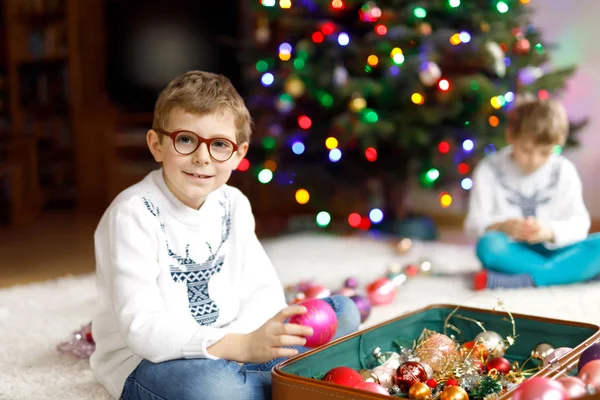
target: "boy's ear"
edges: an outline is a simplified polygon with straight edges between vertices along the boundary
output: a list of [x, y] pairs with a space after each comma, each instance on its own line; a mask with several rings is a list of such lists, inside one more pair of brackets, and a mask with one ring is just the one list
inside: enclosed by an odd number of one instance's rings
[[148, 147], [154, 158], [156, 162], [162, 162], [163, 160], [161, 139], [158, 133], [151, 128], [147, 133], [146, 139]]
[[249, 143], [247, 142], [242, 142], [238, 147], [238, 149], [235, 154], [236, 161], [235, 166], [235, 168], [237, 168], [242, 159], [245, 157], [248, 151], [249, 147]]
[[512, 133], [509, 128], [506, 128], [505, 133], [505, 137], [506, 141], [508, 144], [512, 144], [514, 140]]

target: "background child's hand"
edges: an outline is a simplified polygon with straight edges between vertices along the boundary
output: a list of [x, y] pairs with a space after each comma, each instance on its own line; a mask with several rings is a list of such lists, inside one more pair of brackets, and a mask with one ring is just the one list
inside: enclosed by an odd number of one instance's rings
[[554, 234], [551, 228], [546, 227], [540, 224], [536, 219], [532, 217], [528, 217], [524, 222], [521, 232], [522, 240], [526, 241], [531, 244], [544, 242], [549, 241], [553, 241], [554, 237]]
[[263, 363], [279, 357], [289, 357], [297, 355], [298, 351], [296, 349], [281, 347], [286, 346], [304, 345], [306, 342], [305, 336], [309, 336], [313, 334], [313, 329], [303, 325], [284, 323], [286, 319], [294, 315], [301, 315], [306, 313], [306, 307], [299, 305], [292, 305], [283, 309], [256, 330], [248, 334], [246, 338], [245, 345], [246, 362], [255, 363]]

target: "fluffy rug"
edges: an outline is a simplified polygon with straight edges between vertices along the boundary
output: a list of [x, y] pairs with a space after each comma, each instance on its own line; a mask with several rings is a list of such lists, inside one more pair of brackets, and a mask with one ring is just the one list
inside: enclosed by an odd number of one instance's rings
[[[336, 290], [348, 276], [355, 276], [363, 285], [384, 274], [392, 262], [405, 263], [428, 259], [433, 263], [433, 275], [412, 277], [402, 286], [394, 304], [375, 308], [364, 327], [431, 304], [448, 303], [493, 308], [498, 298], [502, 299], [510, 311], [528, 314], [600, 324], [600, 283], [539, 289], [484, 292], [473, 297], [468, 274], [480, 268], [471, 247], [436, 243], [416, 243], [405, 256], [398, 256], [389, 242], [368, 238], [349, 238], [309, 235], [297, 235], [263, 242], [285, 285], [308, 279], [312, 279]], [[56, 280], [0, 290], [0, 399], [109, 399], [108, 394], [95, 382], [87, 362], [56, 352], [56, 345], [69, 337], [70, 333], [88, 322], [92, 314], [95, 294], [94, 276], [88, 275], [79, 277], [67, 277]]]

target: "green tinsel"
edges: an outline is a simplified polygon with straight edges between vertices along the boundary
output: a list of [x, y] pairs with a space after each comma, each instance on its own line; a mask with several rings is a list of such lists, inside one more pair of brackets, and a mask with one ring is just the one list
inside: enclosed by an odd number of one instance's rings
[[498, 381], [489, 376], [485, 376], [479, 383], [471, 392], [470, 394], [472, 398], [484, 398], [492, 394], [498, 394], [502, 389], [502, 384]]

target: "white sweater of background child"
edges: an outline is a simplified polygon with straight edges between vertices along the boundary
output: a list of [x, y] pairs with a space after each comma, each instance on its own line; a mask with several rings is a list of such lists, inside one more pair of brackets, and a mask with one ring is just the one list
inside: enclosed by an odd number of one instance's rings
[[154, 363], [181, 358], [214, 358], [206, 350], [228, 333], [247, 333], [256, 329], [286, 306], [283, 290], [275, 270], [254, 232], [255, 224], [249, 201], [238, 189], [225, 185], [210, 194], [198, 211], [187, 207], [172, 194], [166, 185], [160, 169], [149, 174], [140, 182], [121, 193], [107, 209], [95, 233], [95, 245], [97, 268], [97, 307], [92, 326], [96, 349], [89, 360], [97, 378], [116, 399], [120, 396], [126, 379], [144, 358]]
[[473, 172], [473, 186], [470, 196], [469, 210], [465, 223], [466, 231], [475, 236], [481, 236], [490, 225], [512, 218], [534, 217], [543, 225], [551, 227], [554, 231], [555, 239], [553, 243], [545, 243], [546, 247], [552, 249], [566, 246], [582, 240], [586, 237], [590, 228], [590, 217], [583, 200], [581, 181], [574, 165], [563, 156], [554, 154], [537, 170], [530, 174], [523, 174], [512, 158], [512, 147], [508, 146], [483, 159]]

